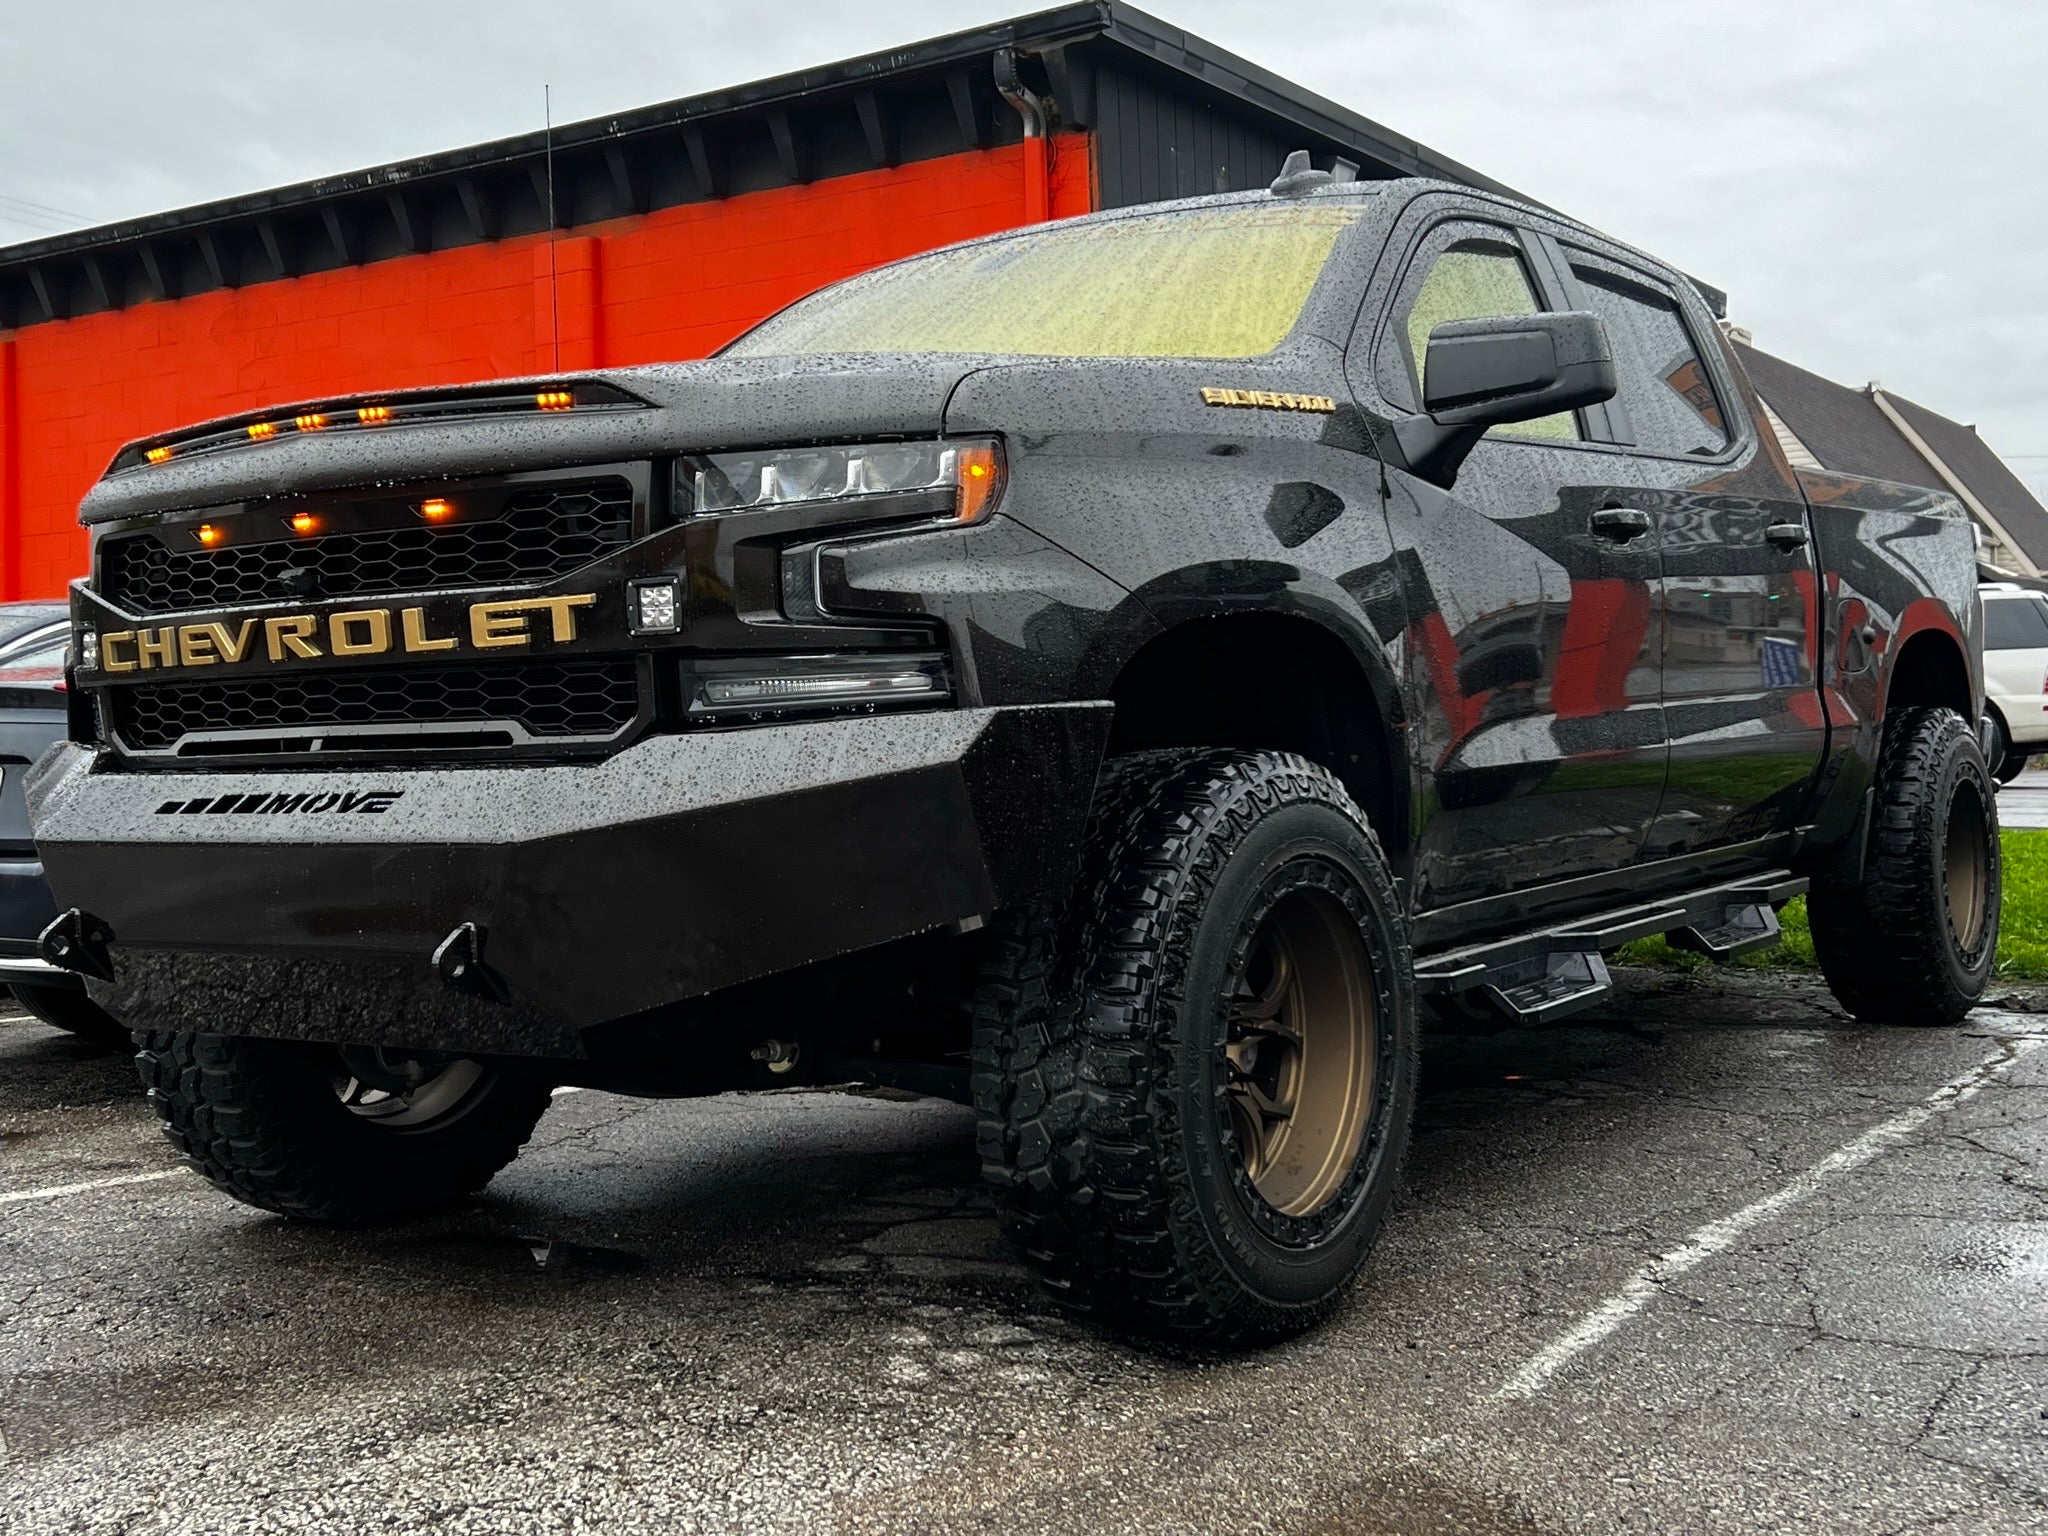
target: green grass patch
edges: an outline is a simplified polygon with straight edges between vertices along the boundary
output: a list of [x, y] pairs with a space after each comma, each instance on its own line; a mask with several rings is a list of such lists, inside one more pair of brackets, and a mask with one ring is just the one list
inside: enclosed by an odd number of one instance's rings
[[[1997, 966], [1999, 975], [2016, 979], [2048, 979], [2048, 830], [2002, 831], [2003, 899]], [[1737, 964], [1759, 968], [1812, 967], [1816, 964], [1804, 898], [1789, 903], [1779, 914], [1784, 936], [1779, 946], [1742, 958]], [[1629, 943], [1612, 958], [1619, 963], [1690, 969], [1712, 963], [1702, 956], [1672, 947], [1660, 936]]]

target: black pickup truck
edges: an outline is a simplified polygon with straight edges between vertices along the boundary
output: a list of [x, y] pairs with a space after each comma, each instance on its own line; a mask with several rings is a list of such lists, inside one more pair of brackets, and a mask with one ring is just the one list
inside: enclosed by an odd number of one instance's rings
[[1271, 189], [1050, 224], [918, 257], [819, 291], [702, 363], [305, 403], [133, 444], [86, 498], [93, 574], [76, 586], [71, 732], [31, 777], [34, 826], [61, 909], [42, 946], [138, 1033], [143, 1077], [174, 1142], [220, 1187], [255, 1205], [318, 1221], [383, 1219], [461, 1198], [513, 1158], [560, 1083], [658, 1095], [863, 1080], [967, 1099], [998, 1206], [1027, 1258], [1069, 1302], [1128, 1324], [1213, 1338], [1268, 1338], [1324, 1316], [1358, 1270], [1393, 1195], [1412, 1117], [1421, 1016], [1543, 1021], [1601, 998], [1613, 949], [1650, 933], [1723, 957], [1773, 943], [1779, 906], [1801, 892], [1835, 994], [1866, 1020], [1952, 1024], [1977, 1000], [1992, 964], [2000, 891], [1971, 528], [1953, 501], [1917, 489], [1793, 470], [1697, 292], [1673, 269], [1553, 214], [1447, 184], [1349, 181], [1296, 160]]

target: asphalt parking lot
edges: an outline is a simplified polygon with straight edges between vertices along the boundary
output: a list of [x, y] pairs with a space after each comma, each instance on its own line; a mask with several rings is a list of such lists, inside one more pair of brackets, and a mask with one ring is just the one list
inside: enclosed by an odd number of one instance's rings
[[2048, 1017], [1985, 1009], [1960, 1031], [1869, 1030], [1849, 1023], [1811, 983], [1635, 975], [1617, 1006], [1556, 1028], [1434, 1041], [1407, 1197], [1353, 1306], [1324, 1332], [1247, 1358], [1202, 1358], [1133, 1347], [1051, 1313], [1005, 1256], [975, 1181], [969, 1114], [944, 1103], [816, 1092], [658, 1104], [583, 1092], [558, 1099], [528, 1152], [479, 1200], [445, 1220], [368, 1234], [298, 1229], [231, 1203], [176, 1166], [139, 1100], [128, 1065], [14, 1014], [0, 1019], [0, 1523], [6, 1532], [481, 1531], [2038, 1532], [2048, 1525]]

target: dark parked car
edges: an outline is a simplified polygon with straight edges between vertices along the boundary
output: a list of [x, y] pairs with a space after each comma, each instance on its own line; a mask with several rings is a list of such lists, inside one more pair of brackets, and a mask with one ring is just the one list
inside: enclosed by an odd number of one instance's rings
[[461, 1198], [512, 1158], [563, 1081], [663, 1094], [850, 1078], [960, 1095], [979, 1111], [979, 1155], [1011, 1233], [1059, 1296], [1110, 1317], [1207, 1340], [1270, 1336], [1324, 1317], [1359, 1269], [1395, 1189], [1415, 1101], [1420, 1006], [1543, 1021], [1607, 994], [1606, 952], [1650, 933], [1723, 957], [1775, 942], [1777, 906], [1810, 886], [1813, 941], [1837, 998], [1866, 1020], [1953, 1024], [1979, 997], [1992, 965], [2000, 892], [1971, 523], [1947, 496], [1792, 467], [1699, 293], [1673, 268], [1550, 213], [1474, 190], [1419, 181], [1347, 183], [1297, 164], [1270, 189], [1033, 227], [881, 268], [803, 299], [707, 362], [309, 403], [152, 438], [123, 451], [84, 502], [94, 571], [74, 592], [80, 654], [75, 732], [31, 777], [31, 812], [63, 908], [45, 947], [137, 1030], [152, 1102], [193, 1164], [237, 1198], [306, 1219], [381, 1219]]
[[25, 602], [0, 605], [0, 979], [26, 1009], [46, 1022], [91, 1038], [126, 1042], [127, 1033], [85, 995], [82, 977], [41, 958], [36, 940], [57, 913], [30, 832], [22, 788], [28, 769], [67, 730], [64, 668], [71, 635], [67, 603]]

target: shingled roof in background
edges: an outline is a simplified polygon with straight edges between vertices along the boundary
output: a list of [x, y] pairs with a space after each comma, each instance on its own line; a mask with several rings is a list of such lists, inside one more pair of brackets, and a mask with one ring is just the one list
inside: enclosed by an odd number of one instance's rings
[[1872, 384], [1860, 389], [1842, 385], [1756, 348], [1737, 334], [1732, 342], [1765, 404], [1794, 440], [1785, 445], [1795, 463], [1805, 454], [1829, 470], [1889, 479], [1951, 492], [1966, 504], [1990, 538], [2018, 558], [2022, 575], [2035, 576], [2048, 570], [2048, 512], [1975, 430]]

